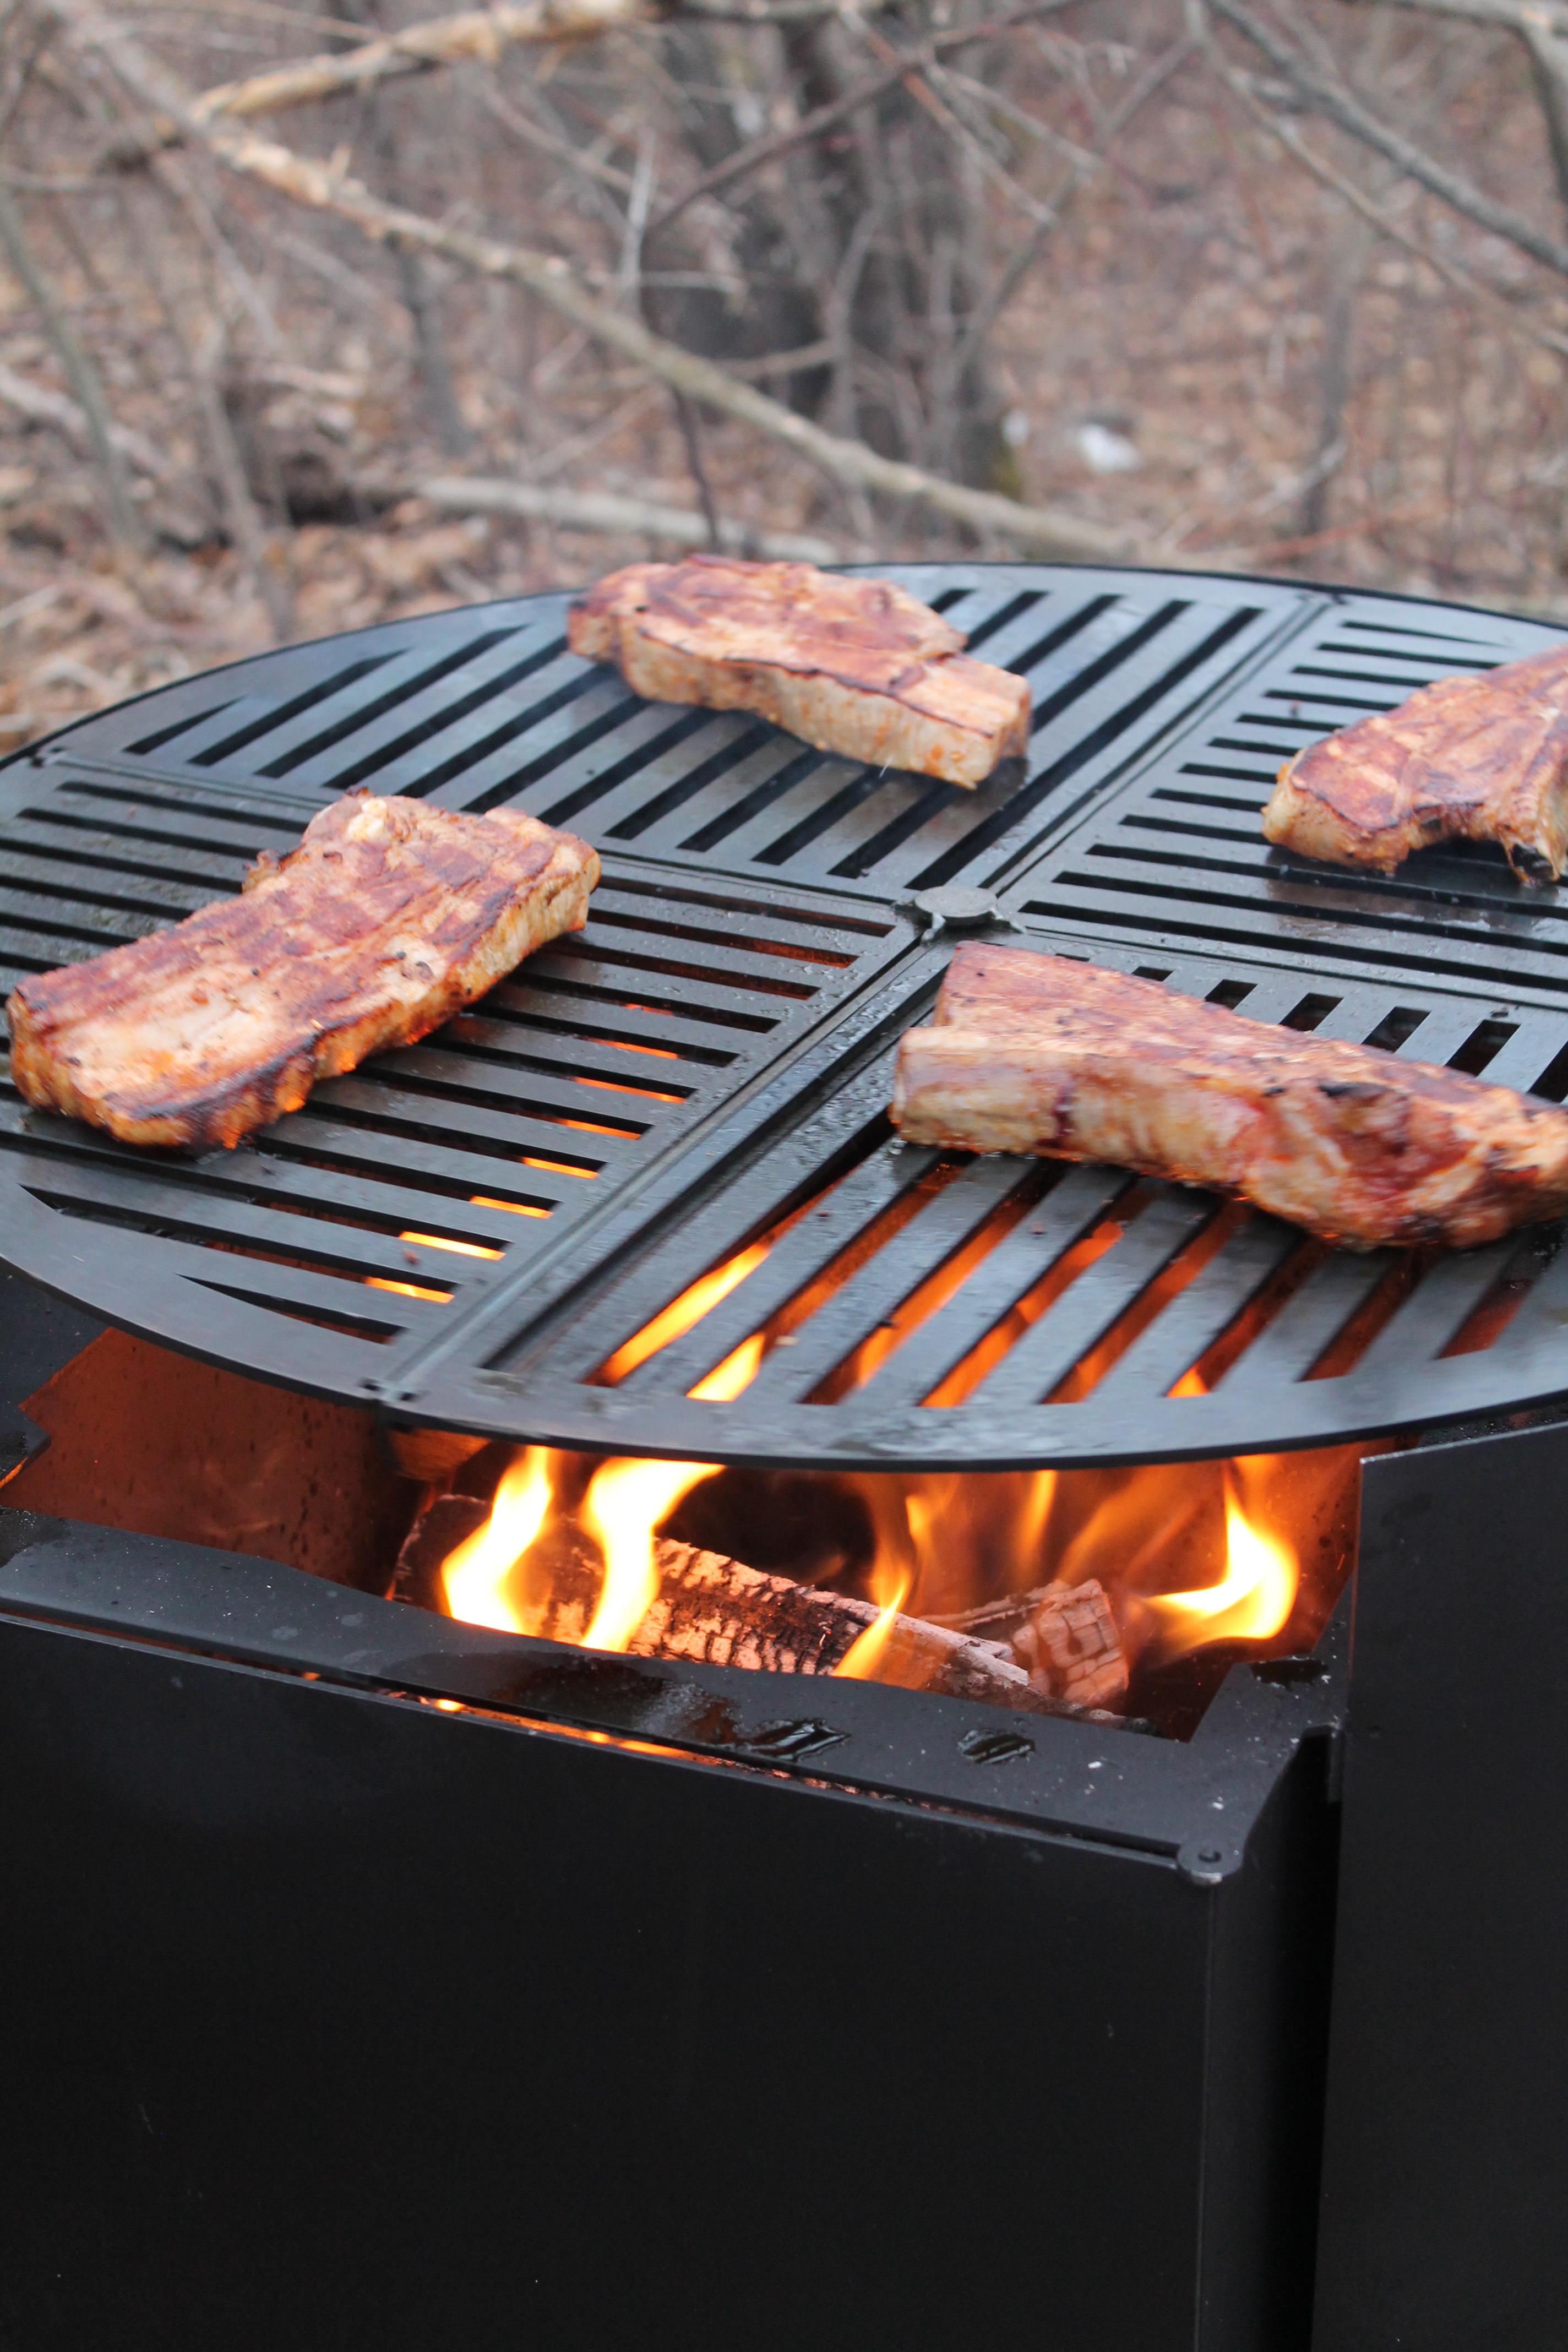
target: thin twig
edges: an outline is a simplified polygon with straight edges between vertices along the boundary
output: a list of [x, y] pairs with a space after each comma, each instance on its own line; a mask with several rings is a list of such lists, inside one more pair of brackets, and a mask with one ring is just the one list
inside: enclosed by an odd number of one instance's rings
[[580, 492], [510, 480], [483, 478], [437, 478], [417, 481], [413, 493], [437, 506], [461, 512], [511, 514], [597, 533], [641, 535], [696, 548], [706, 546], [767, 560], [827, 563], [840, 560], [843, 551], [827, 539], [729, 519], [719, 520], [696, 511], [605, 492]]
[[1504, 239], [1558, 274], [1568, 277], [1568, 247], [1507, 205], [1501, 205], [1366, 110], [1350, 92], [1327, 83], [1306, 65], [1300, 54], [1237, 0], [1200, 0], [1252, 42], [1285, 75], [1300, 98], [1334, 124], [1383, 156], [1477, 226]]
[[1018, 247], [994, 287], [971, 319], [952, 362], [959, 382], [988, 340], [997, 321], [1043, 254], [1067, 205], [1100, 166], [1126, 126], [1193, 52], [1194, 41], [1190, 35], [1178, 38], [1156, 58], [1126, 94], [1104, 125], [1098, 146], [1070, 166], [1054, 190], [1033, 236]]
[[[90, 450], [93, 446], [88, 415], [77, 402], [61, 394], [34, 383], [0, 362], [0, 400], [31, 421], [49, 425], [63, 433], [75, 446]], [[162, 452], [132, 428], [110, 421], [108, 430], [111, 444], [142, 472], [158, 482], [168, 479], [173, 469]]]
[[1534, 22], [1527, 22], [1521, 30], [1530, 56], [1533, 78], [1546, 125], [1548, 142], [1562, 204], [1568, 210], [1568, 30], [1549, 31]]
[[[1521, 31], [1532, 23], [1568, 37], [1568, 6], [1563, 0], [1392, 0], [1392, 4], [1415, 11]], [[1372, 5], [1384, 5], [1384, 0], [1372, 0]]]
[[499, 121], [515, 136], [577, 173], [628, 196], [634, 184], [632, 175], [574, 145], [570, 140], [560, 137], [523, 115], [489, 79], [479, 79], [475, 85], [479, 102]]
[[196, 381], [215, 466], [217, 472], [231, 540], [256, 592], [266, 609], [276, 643], [283, 643], [291, 633], [293, 614], [292, 581], [274, 561], [268, 531], [247, 478], [243, 457], [225, 402], [220, 379], [226, 349], [226, 336], [221, 322], [216, 320], [196, 362]]
[[715, 496], [702, 454], [698, 416], [693, 404], [679, 392], [672, 392], [672, 398], [686, 453], [689, 469], [698, 494], [711, 548], [718, 550], [724, 544], [721, 524]]
[[[493, 65], [505, 47], [521, 43], [552, 43], [647, 21], [646, 0], [524, 0], [521, 5], [499, 5], [449, 16], [410, 26], [342, 54], [322, 54], [210, 89], [189, 100], [189, 110], [200, 122], [271, 113], [475, 58]], [[145, 131], [114, 145], [106, 160], [122, 168], [142, 163], [156, 147], [176, 144], [184, 133], [174, 117], [161, 117]]]
[[22, 64], [14, 88], [0, 112], [0, 142], [4, 139], [27, 93], [34, 76], [56, 34], [57, 26], [47, 20], [39, 29]]

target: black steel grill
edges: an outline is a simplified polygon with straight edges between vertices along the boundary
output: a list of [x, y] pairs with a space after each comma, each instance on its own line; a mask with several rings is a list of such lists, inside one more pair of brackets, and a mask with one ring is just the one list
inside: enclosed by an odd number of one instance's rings
[[[616, 1450], [818, 1464], [978, 1467], [1260, 1451], [1500, 1411], [1568, 1391], [1568, 1259], [1554, 1226], [1458, 1255], [1333, 1253], [1264, 1216], [1118, 1171], [940, 1155], [898, 1146], [884, 1118], [892, 1043], [929, 1005], [946, 957], [910, 896], [955, 880], [991, 887], [1020, 941], [1142, 973], [1259, 1018], [1376, 1044], [1551, 1096], [1568, 1095], [1568, 919], [1556, 892], [1524, 892], [1490, 852], [1430, 851], [1389, 882], [1294, 864], [1262, 843], [1256, 814], [1287, 751], [1456, 667], [1481, 668], [1552, 641], [1539, 625], [1399, 600], [1322, 595], [1263, 584], [1018, 567], [913, 568], [900, 573], [1033, 684], [1037, 724], [1026, 770], [976, 794], [825, 758], [749, 719], [647, 705], [562, 649], [562, 598], [483, 608], [270, 656], [105, 715], [11, 765], [1, 782], [0, 985], [177, 919], [297, 833], [308, 808], [357, 782], [478, 809], [512, 802], [588, 834], [606, 861], [587, 931], [544, 952], [438, 1036], [319, 1088], [308, 1107], [229, 1154], [148, 1155], [0, 1097], [0, 1231], [11, 1263], [132, 1328], [305, 1389], [379, 1399], [395, 1416]], [[744, 1391], [720, 1399], [743, 1347]]]

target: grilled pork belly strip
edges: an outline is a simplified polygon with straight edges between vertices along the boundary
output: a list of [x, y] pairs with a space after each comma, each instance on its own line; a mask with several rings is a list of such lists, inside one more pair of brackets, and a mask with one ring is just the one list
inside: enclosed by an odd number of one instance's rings
[[1498, 842], [1520, 878], [1534, 884], [1558, 879], [1568, 862], [1568, 648], [1567, 644], [1477, 677], [1449, 677], [1420, 689], [1393, 712], [1370, 717], [1299, 752], [1285, 764], [1261, 819], [1268, 840], [1317, 859], [1392, 872], [1415, 849], [1449, 837]]
[[1568, 1209], [1568, 1111], [1452, 1071], [1253, 1021], [1147, 982], [1043, 953], [970, 944], [956, 952], [931, 1027], [910, 1032], [901, 1041], [891, 1117], [906, 1139], [922, 1144], [1094, 1160], [1229, 1192], [1326, 1239], [1358, 1248], [1433, 1242], [1469, 1247]]
[[1025, 680], [963, 655], [964, 637], [939, 615], [892, 583], [826, 574], [805, 563], [756, 562], [701, 554], [677, 564], [637, 563], [608, 576], [573, 606], [568, 641], [579, 656], [615, 662], [635, 691], [651, 699], [755, 712], [821, 750], [972, 787], [984, 780], [1002, 759], [1026, 750], [1030, 697]]
[[279, 862], [265, 855], [247, 877], [241, 897], [205, 907], [183, 922], [89, 961], [26, 981], [8, 1000], [12, 1076], [28, 1101], [98, 1124], [126, 1141], [159, 1146], [224, 1147], [304, 1102], [317, 1079], [353, 1069], [371, 1053], [416, 1041], [485, 992], [537, 947], [584, 922], [599, 861], [585, 843], [515, 812], [464, 816], [405, 798], [378, 798], [354, 792], [313, 817], [300, 845]]

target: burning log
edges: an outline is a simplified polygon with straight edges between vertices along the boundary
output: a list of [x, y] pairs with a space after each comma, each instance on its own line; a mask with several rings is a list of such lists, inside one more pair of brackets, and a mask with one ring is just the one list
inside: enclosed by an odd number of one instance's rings
[[1055, 1581], [1029, 1599], [1035, 1603], [1026, 1621], [1012, 1635], [1012, 1648], [1036, 1689], [1090, 1708], [1109, 1706], [1124, 1696], [1128, 1685], [1128, 1670], [1119, 1630], [1107, 1593], [1096, 1579], [1073, 1586]]
[[[882, 1613], [868, 1602], [753, 1570], [733, 1559], [659, 1537], [654, 1543], [659, 1591], [626, 1645], [633, 1655], [680, 1658], [783, 1674], [832, 1675]], [[898, 1615], [890, 1621], [875, 1678], [900, 1685], [1033, 1712], [1064, 1712], [1059, 1695], [1032, 1678], [1003, 1645], [923, 1620]], [[536, 1570], [531, 1558], [527, 1591], [516, 1599], [512, 1631], [580, 1646], [595, 1612], [605, 1574], [599, 1559], [567, 1529], [562, 1529]], [[394, 1596], [426, 1607], [446, 1608], [440, 1569], [452, 1551], [486, 1522], [489, 1506], [475, 1498], [450, 1495], [436, 1499], [417, 1520], [401, 1549], [393, 1584]], [[1083, 1711], [1075, 1693], [1069, 1711]]]
[[1022, 1593], [1008, 1595], [941, 1621], [945, 1627], [973, 1638], [986, 1632], [1007, 1640], [998, 1644], [1026, 1669], [1036, 1693], [1094, 1711], [1112, 1707], [1127, 1692], [1129, 1675], [1119, 1627], [1108, 1595], [1098, 1579], [1089, 1578], [1074, 1585], [1058, 1580]]

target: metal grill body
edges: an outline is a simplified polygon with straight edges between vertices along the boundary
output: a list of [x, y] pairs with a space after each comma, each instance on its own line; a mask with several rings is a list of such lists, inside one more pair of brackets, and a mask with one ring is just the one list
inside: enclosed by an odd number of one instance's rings
[[[564, 649], [562, 597], [479, 608], [262, 657], [94, 719], [0, 772], [0, 984], [136, 937], [237, 886], [251, 857], [291, 842], [312, 809], [355, 784], [475, 811], [512, 804], [587, 835], [605, 862], [586, 931], [547, 950], [436, 1037], [318, 1087], [308, 1105], [228, 1153], [153, 1156], [0, 1096], [0, 1247], [20, 1270], [146, 1335], [295, 1386], [379, 1403], [392, 1417], [575, 1445], [798, 1465], [990, 1467], [1269, 1450], [1510, 1409], [1568, 1391], [1568, 1265], [1555, 1227], [1436, 1259], [1328, 1252], [1271, 1219], [1114, 1171], [938, 1154], [899, 1146], [884, 1118], [895, 1039], [930, 1007], [948, 951], [920, 898], [955, 886], [988, 891], [1016, 942], [1143, 974], [1258, 1018], [1375, 1044], [1562, 1099], [1568, 1087], [1568, 912], [1556, 891], [1525, 891], [1487, 849], [1430, 850], [1387, 880], [1306, 865], [1265, 845], [1257, 814], [1289, 752], [1443, 674], [1489, 667], [1554, 641], [1542, 625], [1415, 602], [1242, 582], [1037, 567], [901, 567], [988, 658], [1029, 676], [1037, 719], [1025, 766], [974, 793], [824, 756], [749, 717], [647, 704]], [[622, 1347], [707, 1273], [757, 1243], [753, 1270], [622, 1380], [605, 1374]], [[742, 1396], [720, 1403], [690, 1393], [758, 1330], [768, 1351]]]

